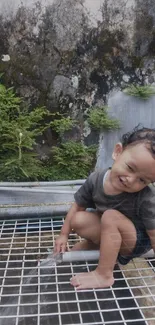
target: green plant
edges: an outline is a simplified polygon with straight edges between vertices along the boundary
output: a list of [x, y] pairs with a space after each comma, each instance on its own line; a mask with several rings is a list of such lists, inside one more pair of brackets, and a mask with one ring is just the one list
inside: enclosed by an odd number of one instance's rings
[[128, 87], [123, 90], [124, 93], [129, 95], [138, 97], [145, 100], [149, 99], [151, 96], [155, 95], [155, 87], [149, 85], [141, 86], [132, 85]]
[[[32, 153], [28, 153], [24, 153], [20, 162], [15, 157], [14, 161], [11, 161], [9, 155], [8, 156], [8, 160], [6, 156], [0, 162], [0, 181], [12, 181], [10, 182], [17, 181], [28, 181], [28, 180], [32, 181], [40, 179], [40, 175], [42, 175], [42, 172], [44, 168], [42, 163], [37, 159], [36, 155]], [[7, 159], [8, 163], [5, 163]]]
[[55, 114], [59, 117], [61, 118], [59, 119], [54, 119], [50, 124], [50, 125], [54, 131], [55, 130], [59, 135], [63, 135], [64, 133], [65, 132], [71, 130], [72, 128], [76, 123], [77, 122], [73, 120], [69, 117], [63, 117], [61, 114], [57, 113]]
[[118, 120], [109, 118], [108, 113], [108, 108], [109, 107], [105, 106], [101, 108], [99, 107], [95, 107], [91, 109], [88, 115], [88, 122], [92, 128], [99, 130], [106, 130], [117, 129], [120, 127], [119, 122]]
[[[75, 121], [73, 121], [69, 118], [64, 118], [61, 114], [57, 113], [52, 114], [44, 107], [38, 107], [29, 112], [29, 108], [25, 104], [22, 99], [15, 95], [13, 88], [8, 89], [3, 85], [0, 84], [0, 181], [6, 181], [49, 180], [59, 180], [68, 179], [85, 178], [93, 167], [97, 148], [94, 146], [89, 147], [85, 146], [81, 143], [71, 142], [60, 144], [60, 147], [53, 147], [52, 152], [52, 158], [45, 162], [41, 162], [37, 157], [34, 151], [36, 143], [36, 137], [42, 134], [50, 125], [60, 134], [69, 129], [74, 125]], [[45, 123], [46, 118], [55, 118], [55, 116], [60, 118]]]
[[95, 162], [97, 148], [98, 147], [93, 145], [88, 147], [80, 143], [69, 141], [69, 142], [61, 144], [60, 147], [53, 147], [52, 150], [52, 161], [48, 163], [46, 167], [46, 171], [44, 173], [44, 179], [48, 179], [45, 177], [49, 176], [54, 180], [76, 179], [83, 178], [87, 177]]
[[45, 116], [49, 116], [51, 114], [44, 107], [40, 107], [36, 108], [29, 113], [27, 108], [23, 105], [22, 99], [16, 96], [12, 88], [6, 89], [5, 86], [0, 84], [0, 179], [4, 181], [4, 177], [9, 180], [13, 180], [14, 177], [22, 179], [23, 178], [37, 179], [41, 162], [37, 160], [35, 154], [33, 153], [34, 147], [36, 143], [35, 140], [37, 135], [41, 134], [45, 129], [49, 127], [49, 124], [43, 123]]

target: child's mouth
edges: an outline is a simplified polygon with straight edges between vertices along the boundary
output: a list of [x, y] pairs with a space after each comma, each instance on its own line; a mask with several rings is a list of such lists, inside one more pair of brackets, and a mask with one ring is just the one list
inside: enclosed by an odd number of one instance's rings
[[126, 185], [121, 178], [120, 176], [119, 179], [119, 180], [121, 184], [125, 187], [128, 187]]

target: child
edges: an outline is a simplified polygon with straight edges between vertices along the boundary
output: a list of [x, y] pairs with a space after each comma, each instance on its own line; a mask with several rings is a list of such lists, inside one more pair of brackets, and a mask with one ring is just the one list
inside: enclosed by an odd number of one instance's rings
[[[75, 202], [68, 212], [60, 234], [56, 241], [54, 251], [55, 253], [64, 252], [66, 248], [68, 237], [72, 229], [80, 236], [86, 239], [82, 242], [75, 244], [72, 250], [77, 250], [96, 249], [100, 246], [100, 256], [98, 266], [94, 271], [86, 273], [81, 273], [71, 278], [71, 284], [78, 289], [97, 288], [102, 288], [112, 286], [114, 282], [113, 271], [117, 259], [122, 264], [126, 264], [134, 257], [139, 256], [152, 248], [155, 250], [155, 187], [149, 185], [155, 181], [155, 129], [143, 128], [139, 130], [137, 126], [133, 131], [122, 136], [122, 142], [116, 144], [112, 155], [114, 162], [111, 168], [103, 171], [96, 171], [92, 173], [81, 187], [75, 194]], [[93, 212], [86, 211], [87, 207], [95, 209]]]

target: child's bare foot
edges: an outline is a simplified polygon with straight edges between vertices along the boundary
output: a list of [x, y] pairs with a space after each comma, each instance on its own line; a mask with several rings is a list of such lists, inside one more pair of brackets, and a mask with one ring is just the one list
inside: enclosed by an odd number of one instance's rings
[[99, 249], [99, 246], [90, 241], [86, 240], [82, 240], [84, 241], [78, 242], [73, 246], [71, 250], [77, 250], [75, 251], [80, 250], [95, 250]]
[[86, 273], [81, 273], [71, 278], [70, 283], [79, 290], [80, 289], [99, 288], [104, 288], [109, 287], [113, 285], [114, 281], [113, 275], [110, 276], [112, 277], [108, 277], [108, 278], [99, 274], [97, 270], [94, 271]]

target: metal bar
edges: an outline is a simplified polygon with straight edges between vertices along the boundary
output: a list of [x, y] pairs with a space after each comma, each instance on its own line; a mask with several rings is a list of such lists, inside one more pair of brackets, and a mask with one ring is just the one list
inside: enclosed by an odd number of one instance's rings
[[[0, 287], [1, 288], [0, 299], [1, 301], [4, 285], [5, 287], [6, 274], [8, 270], [8, 266], [11, 254], [11, 249], [13, 244], [14, 236], [16, 227], [16, 223], [14, 229], [12, 236], [9, 249], [9, 253], [7, 258], [6, 265], [4, 271], [3, 279], [2, 284]], [[4, 228], [4, 223], [3, 225], [3, 230]], [[2, 232], [1, 235], [2, 237]]]
[[23, 281], [24, 270], [25, 256], [26, 249], [27, 239], [28, 223], [28, 222], [27, 220], [26, 234], [25, 237], [24, 253], [23, 256], [22, 265], [21, 274], [21, 278], [19, 286], [19, 295], [18, 299], [17, 312], [16, 325], [18, 325], [19, 315], [20, 308], [21, 302], [22, 285]]
[[59, 294], [58, 279], [57, 267], [55, 265], [55, 275], [56, 289], [57, 302], [58, 310], [59, 324], [60, 325], [62, 325], [61, 314], [60, 303]]
[[[82, 290], [78, 291], [70, 286], [70, 277], [78, 271], [82, 270], [83, 267], [88, 271], [96, 267], [98, 261], [67, 262], [56, 265], [52, 265], [44, 262], [48, 254], [49, 248], [52, 249], [54, 244], [54, 239], [58, 235], [58, 231], [55, 226], [57, 220], [36, 218], [25, 220], [7, 220], [0, 223], [0, 291], [1, 297], [0, 310], [6, 308], [8, 313], [0, 312], [0, 325], [3, 325], [3, 321], [7, 321], [7, 325], [11, 325], [12, 318], [16, 318], [15, 325], [24, 325], [26, 318], [31, 325], [37, 325], [48, 324], [47, 320], [54, 324], [64, 325], [79, 324], [93, 325], [98, 324], [107, 325], [118, 324], [122, 325], [137, 324], [144, 321], [145, 324], [155, 321], [155, 317], [146, 316], [146, 311], [149, 312], [154, 308], [151, 304], [145, 305], [143, 301], [144, 296], [147, 299], [153, 298], [153, 290], [155, 290], [154, 278], [154, 274], [143, 274], [143, 268], [138, 259], [136, 269], [138, 273], [134, 274], [135, 270], [133, 266], [129, 265], [128, 269], [120, 271], [118, 267], [114, 270], [115, 285], [110, 288], [91, 290]], [[146, 295], [133, 294], [134, 288], [147, 290]], [[75, 243], [78, 238], [73, 233], [69, 241], [70, 247]], [[144, 269], [154, 271], [154, 267], [151, 263]], [[128, 280], [137, 280], [137, 284], [130, 286]], [[134, 320], [129, 317], [131, 313], [137, 315]], [[122, 300], [126, 302], [125, 306], [121, 306]], [[23, 227], [22, 231], [19, 229], [19, 225]], [[59, 224], [64, 222], [62, 217]], [[155, 259], [151, 259], [153, 264]], [[13, 310], [11, 315], [9, 310]], [[141, 301], [141, 305], [137, 301]], [[131, 293], [128, 296], [127, 292]], [[113, 315], [116, 315], [115, 320]], [[34, 324], [34, 318], [36, 319]], [[124, 272], [129, 272], [130, 274]]]
[[[39, 268], [40, 264], [40, 260], [39, 258], [38, 265], [38, 312], [37, 321], [37, 325], [40, 325], [40, 312], [41, 314], [40, 307], [40, 289], [41, 285], [40, 280], [40, 266]], [[39, 224], [39, 241], [38, 252], [40, 256], [40, 251], [41, 245], [40, 241], [41, 237], [41, 221], [39, 220], [40, 221]]]
[[76, 190], [72, 191], [74, 190], [61, 190], [57, 189], [57, 187], [54, 189], [49, 189], [37, 188], [33, 189], [35, 188], [29, 188], [13, 187], [0, 187], [0, 191], [7, 191], [20, 192], [39, 193], [47, 193], [64, 194], [74, 194]]
[[81, 179], [77, 180], [72, 180], [49, 182], [17, 182], [1, 182], [0, 185], [2, 187], [39, 187], [44, 186], [42, 187], [58, 186], [75, 185], [80, 185], [84, 183], [85, 181], [85, 179]]

